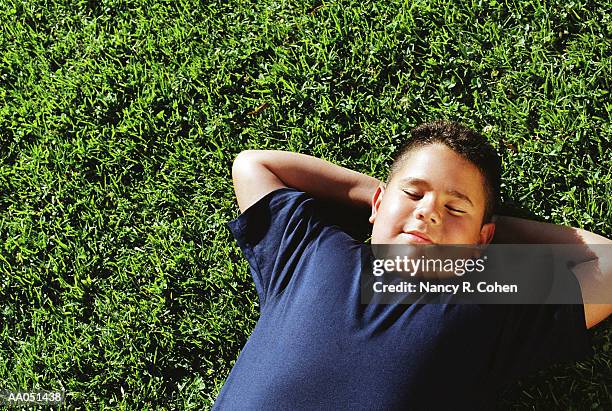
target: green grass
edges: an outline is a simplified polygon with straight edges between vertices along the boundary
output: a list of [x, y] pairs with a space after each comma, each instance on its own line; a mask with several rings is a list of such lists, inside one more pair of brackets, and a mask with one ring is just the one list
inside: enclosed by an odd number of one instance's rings
[[[187, 1], [8, 1], [0, 7], [0, 390], [66, 389], [68, 409], [202, 409], [210, 406], [258, 318], [257, 296], [244, 259], [224, 223], [238, 215], [230, 179], [231, 160], [244, 148], [274, 148], [309, 153], [384, 179], [391, 155], [412, 126], [438, 118], [457, 120], [484, 132], [504, 157], [504, 195], [545, 221], [578, 226], [612, 238], [612, 126], [610, 122], [612, 79], [612, 12], [607, 1], [480, 1], [340, 2], [290, 1], [215, 2]], [[499, 396], [500, 408], [610, 408], [611, 321], [595, 330], [595, 358], [576, 364], [560, 365], [519, 381]]]

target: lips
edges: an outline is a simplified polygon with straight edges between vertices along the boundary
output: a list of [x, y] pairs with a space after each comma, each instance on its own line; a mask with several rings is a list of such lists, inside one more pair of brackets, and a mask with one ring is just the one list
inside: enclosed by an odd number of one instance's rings
[[428, 244], [432, 244], [433, 242], [427, 235], [418, 231], [408, 231], [410, 232], [405, 232], [404, 235], [409, 238], [412, 242], [419, 243]]

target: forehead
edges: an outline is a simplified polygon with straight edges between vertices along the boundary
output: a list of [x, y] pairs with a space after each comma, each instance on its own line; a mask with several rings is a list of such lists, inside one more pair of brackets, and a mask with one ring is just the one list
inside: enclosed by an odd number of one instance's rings
[[443, 144], [432, 144], [416, 148], [407, 153], [393, 177], [391, 184], [404, 185], [419, 185], [433, 190], [464, 194], [473, 202], [474, 206], [484, 208], [486, 195], [485, 190], [485, 179], [479, 169], [472, 163]]

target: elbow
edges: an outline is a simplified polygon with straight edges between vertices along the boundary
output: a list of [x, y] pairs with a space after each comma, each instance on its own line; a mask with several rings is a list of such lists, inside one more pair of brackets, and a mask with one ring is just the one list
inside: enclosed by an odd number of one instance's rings
[[265, 150], [243, 150], [235, 158], [232, 165], [232, 178], [235, 188], [239, 184], [252, 183], [254, 179], [259, 178], [270, 172], [268, 166], [269, 162], [270, 152]]
[[239, 153], [233, 161], [232, 170], [232, 177], [234, 189], [240, 210], [243, 212], [267, 193], [283, 186], [281, 181], [277, 178], [275, 174], [267, 168], [266, 164], [269, 160], [269, 153], [262, 150], [246, 150]]
[[232, 176], [234, 180], [240, 175], [257, 163], [257, 150], [244, 150], [239, 153], [235, 158], [232, 165]]
[[265, 150], [243, 150], [235, 158], [232, 165], [232, 176], [234, 179], [238, 176], [252, 173], [255, 169], [269, 168], [267, 164], [270, 164], [270, 159], [273, 158], [273, 151]]

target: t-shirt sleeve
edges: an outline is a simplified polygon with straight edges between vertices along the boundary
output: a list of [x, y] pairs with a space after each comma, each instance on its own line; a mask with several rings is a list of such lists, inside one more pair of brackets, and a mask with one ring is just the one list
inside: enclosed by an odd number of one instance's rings
[[506, 305], [505, 315], [501, 317], [499, 340], [493, 362], [497, 381], [502, 385], [509, 383], [532, 372], [546, 368], [557, 363], [578, 361], [587, 358], [593, 354], [591, 333], [586, 327], [583, 304], [545, 304], [537, 305]]
[[250, 266], [251, 272], [260, 301], [261, 309], [271, 297], [280, 293], [291, 282], [296, 267], [310, 245], [321, 232], [323, 224], [316, 208], [316, 201], [306, 193], [290, 188], [282, 188], [269, 193], [243, 212], [237, 219], [230, 221], [228, 225]]

